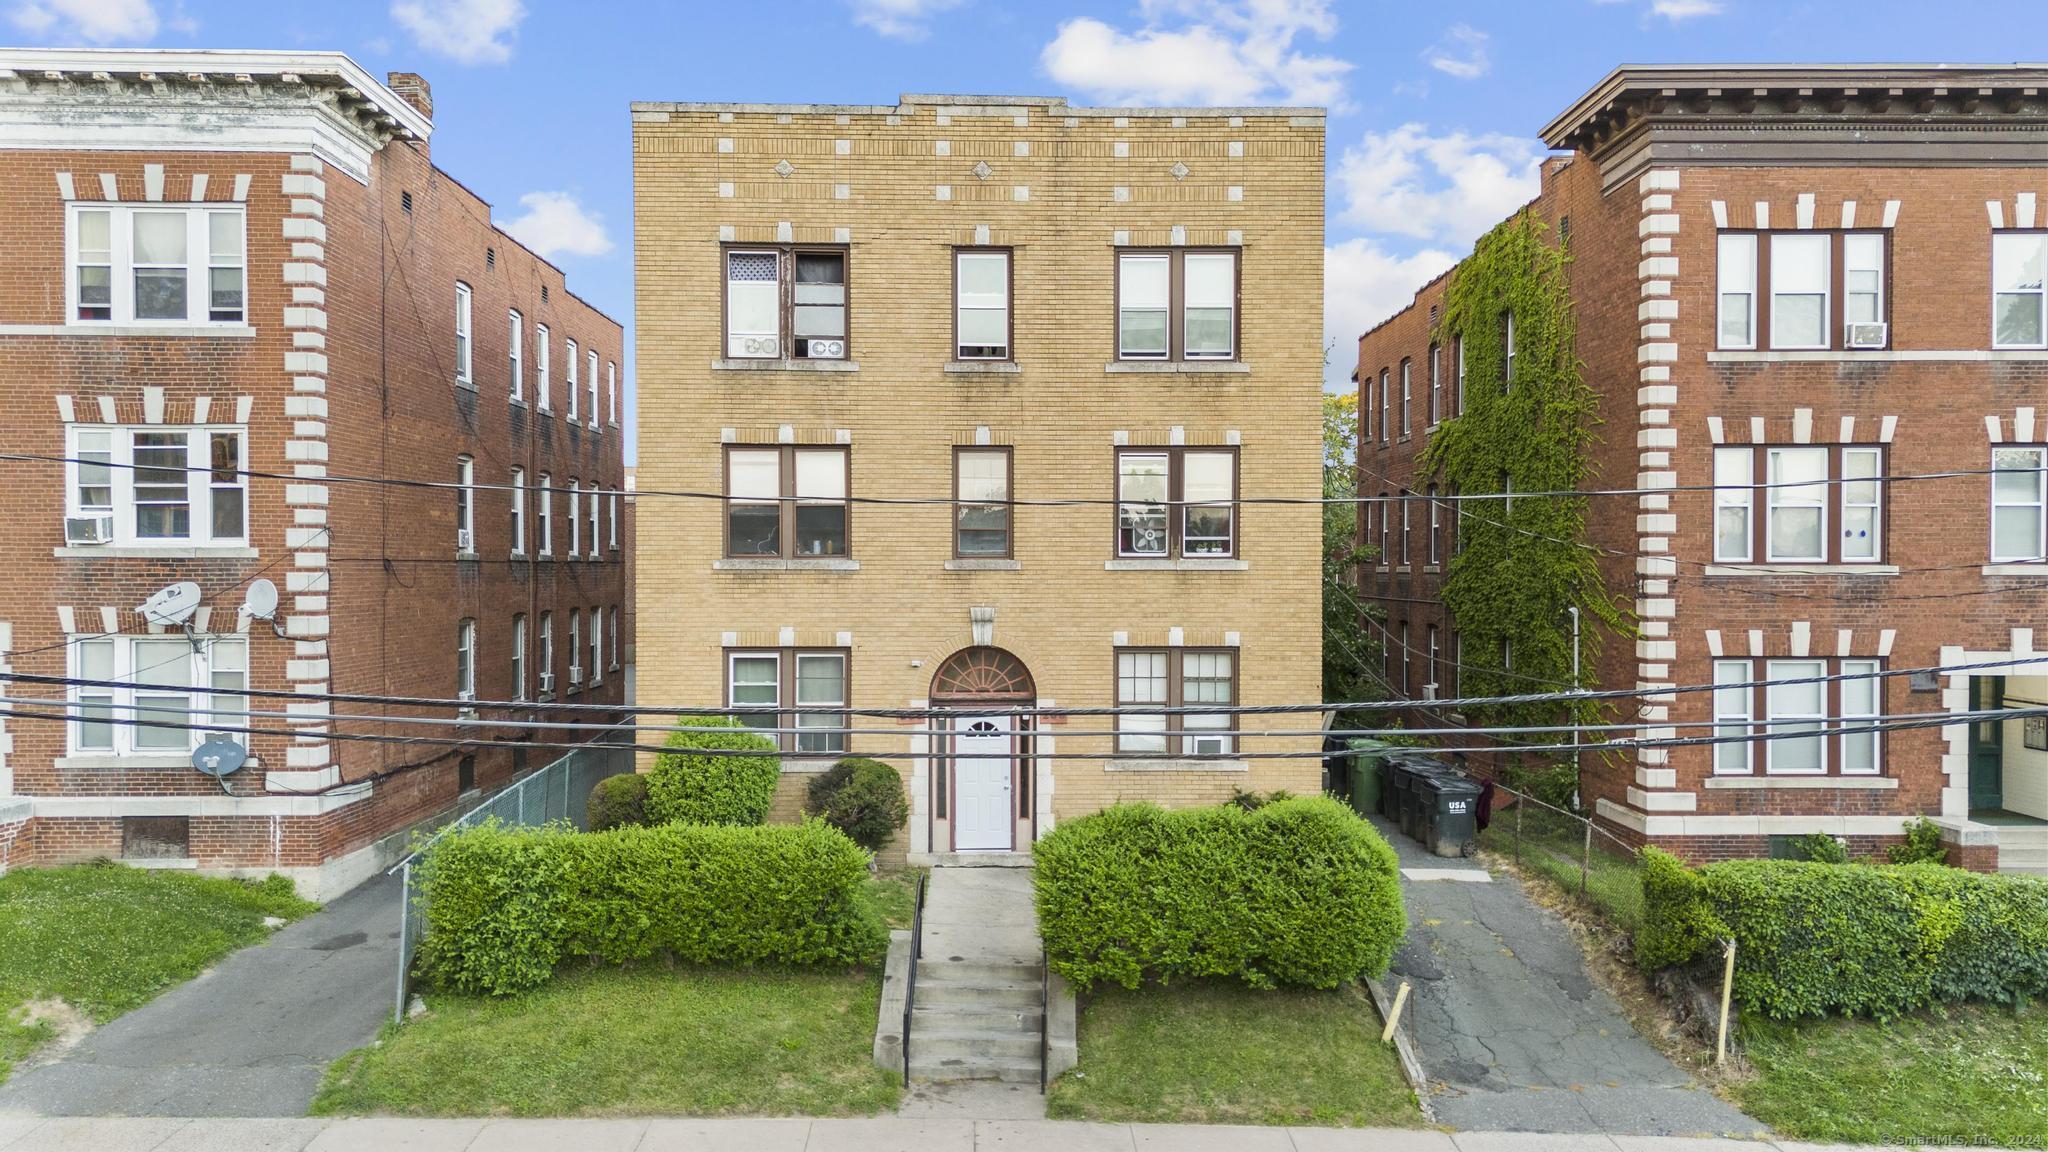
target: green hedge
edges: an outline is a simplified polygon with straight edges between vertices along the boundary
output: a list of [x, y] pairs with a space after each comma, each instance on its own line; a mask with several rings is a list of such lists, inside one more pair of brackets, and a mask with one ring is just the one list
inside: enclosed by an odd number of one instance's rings
[[900, 772], [888, 764], [865, 757], [845, 757], [811, 780], [807, 788], [807, 811], [818, 816], [871, 852], [879, 852], [896, 832], [907, 825], [909, 806]]
[[683, 716], [665, 743], [670, 750], [659, 754], [649, 775], [646, 814], [650, 824], [680, 823], [759, 825], [766, 820], [781, 772], [776, 743], [770, 738], [745, 728], [729, 716]]
[[1051, 969], [1083, 988], [1105, 979], [1133, 989], [1143, 980], [1230, 976], [1256, 987], [1299, 985], [1324, 988], [1384, 971], [1406, 930], [1395, 853], [1369, 824], [1327, 797], [1277, 800], [1251, 811], [1235, 805], [1170, 812], [1151, 805], [1121, 805], [1061, 824], [1034, 848], [1037, 911]]
[[1720, 863], [1693, 870], [1654, 848], [1645, 850], [1646, 923], [1636, 942], [1637, 962], [1649, 970], [1689, 962], [1717, 951], [1720, 938], [1733, 938], [1738, 948], [1734, 994], [1745, 1009], [1781, 1019], [1838, 1014], [1892, 1017], [1936, 1002], [1974, 1000], [2009, 1004], [2048, 994], [2048, 883], [2021, 877], [1977, 874], [1928, 863], [1893, 866], [1836, 865], [1763, 860]]
[[643, 774], [630, 772], [601, 779], [593, 788], [587, 801], [587, 824], [590, 831], [599, 832], [627, 826], [642, 826], [647, 824], [646, 809], [648, 777]]
[[886, 947], [886, 929], [859, 895], [868, 877], [868, 855], [838, 831], [812, 820], [800, 825], [756, 826], [674, 825], [578, 834], [564, 827], [512, 828], [491, 823], [449, 834], [430, 848], [418, 872], [427, 920], [420, 954], [422, 971], [443, 985], [468, 993], [507, 994], [539, 986], [564, 959], [583, 957], [612, 964], [665, 956], [696, 964], [854, 965], [875, 961]]

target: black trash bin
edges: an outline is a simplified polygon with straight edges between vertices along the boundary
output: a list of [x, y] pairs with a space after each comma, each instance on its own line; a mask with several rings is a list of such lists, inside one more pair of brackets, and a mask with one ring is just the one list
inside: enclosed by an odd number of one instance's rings
[[1422, 779], [1420, 803], [1421, 814], [1419, 839], [1429, 851], [1440, 857], [1455, 858], [1469, 855], [1476, 850], [1478, 808], [1484, 789], [1481, 784], [1467, 777], [1451, 774], [1434, 774]]
[[1402, 833], [1412, 838], [1421, 839], [1427, 804], [1426, 781], [1449, 773], [1450, 769], [1438, 762], [1419, 755], [1399, 758], [1394, 769], [1397, 811], [1391, 815], [1399, 821]]

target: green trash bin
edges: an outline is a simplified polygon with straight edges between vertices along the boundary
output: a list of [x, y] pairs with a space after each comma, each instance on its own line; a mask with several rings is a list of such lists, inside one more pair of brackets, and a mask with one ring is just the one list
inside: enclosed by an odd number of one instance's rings
[[1354, 737], [1347, 741], [1351, 754], [1349, 758], [1349, 785], [1346, 796], [1354, 810], [1361, 816], [1374, 814], [1380, 810], [1381, 777], [1380, 760], [1395, 746], [1372, 738]]

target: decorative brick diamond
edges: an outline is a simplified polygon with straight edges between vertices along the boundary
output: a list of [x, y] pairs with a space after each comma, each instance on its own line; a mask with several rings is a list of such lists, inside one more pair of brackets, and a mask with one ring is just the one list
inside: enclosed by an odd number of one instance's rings
[[972, 171], [975, 176], [981, 180], [986, 180], [992, 175], [993, 171], [992, 167], [984, 160], [977, 162]]
[[795, 170], [794, 165], [786, 159], [779, 161], [773, 170], [780, 176], [786, 178], [792, 175]]
[[1177, 181], [1185, 179], [1190, 174], [1190, 170], [1183, 162], [1177, 161], [1169, 170], [1171, 174]]

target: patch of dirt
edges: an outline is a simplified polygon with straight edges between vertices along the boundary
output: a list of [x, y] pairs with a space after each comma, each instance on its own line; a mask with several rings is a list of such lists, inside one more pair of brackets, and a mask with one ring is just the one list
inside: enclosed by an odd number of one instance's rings
[[92, 1021], [81, 1011], [59, 998], [26, 1001], [16, 1009], [14, 1015], [23, 1025], [48, 1027], [53, 1038], [36, 1049], [29, 1059], [22, 1062], [22, 1066], [49, 1062], [59, 1058], [80, 1042], [94, 1027]]

